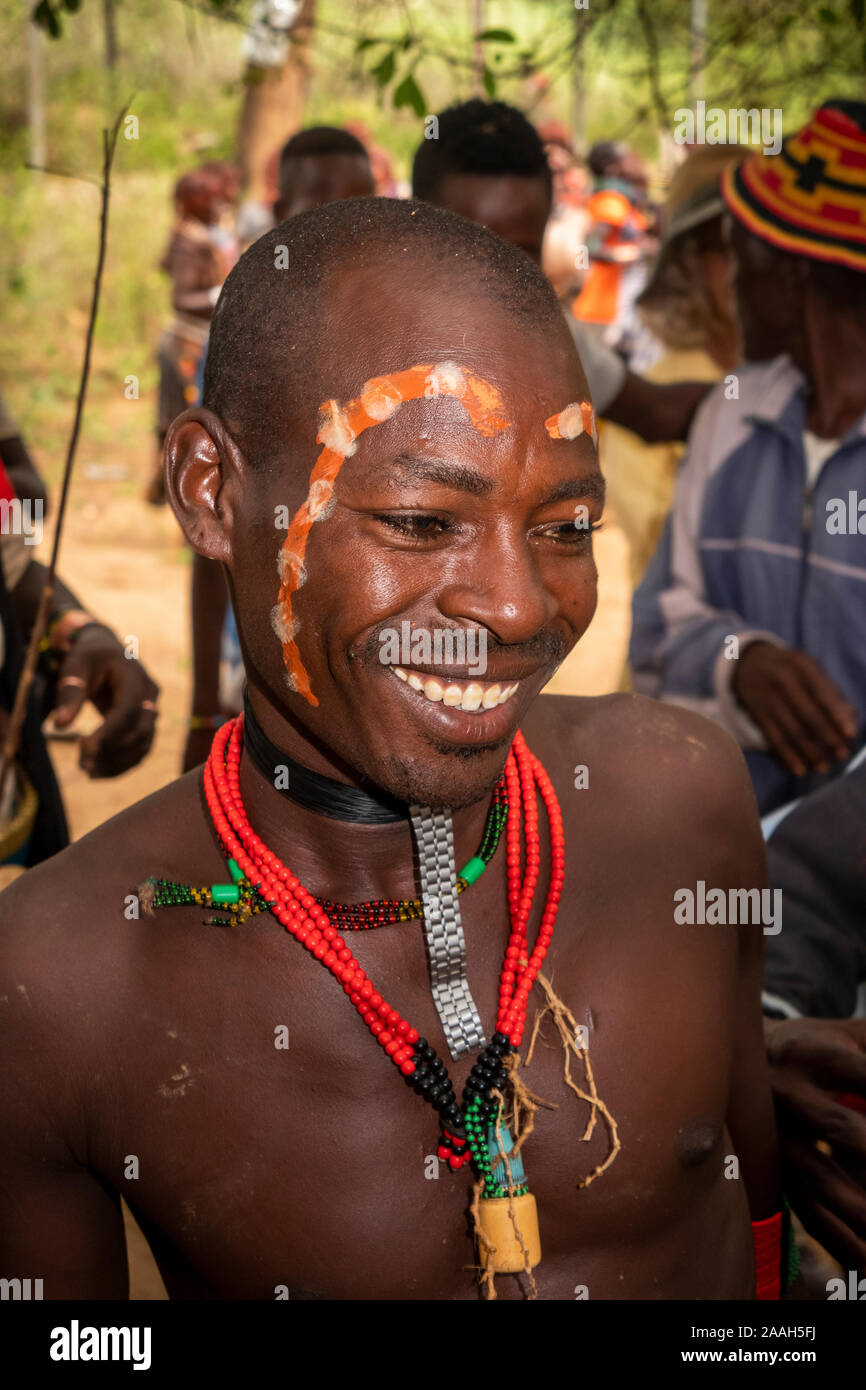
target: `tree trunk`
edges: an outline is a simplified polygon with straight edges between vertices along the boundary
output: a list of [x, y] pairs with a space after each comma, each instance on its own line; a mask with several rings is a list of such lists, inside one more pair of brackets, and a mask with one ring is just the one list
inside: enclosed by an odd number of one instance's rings
[[708, 0], [691, 0], [690, 33], [690, 96], [692, 104], [705, 96], [706, 41], [708, 18]]
[[117, 66], [118, 56], [118, 48], [115, 6], [117, 0], [103, 0], [103, 20], [105, 47], [104, 54], [106, 68], [110, 70]]
[[40, 168], [44, 167], [46, 159], [45, 138], [44, 84], [44, 36], [42, 31], [27, 18], [28, 48], [29, 63], [27, 97], [29, 141], [29, 163]]
[[245, 78], [246, 83], [238, 136], [238, 160], [242, 185], [247, 199], [262, 203], [268, 202], [266, 171], [271, 156], [301, 127], [310, 74], [310, 44], [315, 22], [316, 0], [305, 0], [292, 30], [285, 60], [280, 68], [247, 67]]
[[571, 121], [574, 152], [583, 159], [586, 153], [585, 114], [585, 79], [584, 46], [586, 35], [585, 15], [581, 8], [575, 7], [574, 15], [575, 29], [575, 43], [572, 73], [572, 114]]

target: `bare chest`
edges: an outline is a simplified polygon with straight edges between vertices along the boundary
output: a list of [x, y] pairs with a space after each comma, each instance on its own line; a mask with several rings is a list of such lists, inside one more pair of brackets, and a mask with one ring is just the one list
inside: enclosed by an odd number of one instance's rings
[[[104, 1077], [97, 1152], [100, 1173], [123, 1194], [145, 1223], [172, 1292], [194, 1287], [221, 1298], [470, 1299], [478, 1296], [467, 1169], [454, 1174], [437, 1159], [438, 1116], [410, 1089], [374, 1042], [335, 981], [271, 923], [260, 922], [248, 938], [221, 939], [216, 955], [203, 954], [195, 982], [182, 967], [165, 979], [167, 937], [157, 935], [152, 959], [130, 996], [126, 1032]], [[672, 939], [665, 953], [651, 930], [629, 936], [615, 918], [595, 911], [592, 932], [561, 931], [545, 970], [567, 1012], [557, 1024], [540, 987], [533, 994], [520, 1076], [535, 1098], [534, 1127], [523, 1152], [529, 1184], [538, 1202], [543, 1257], [535, 1276], [540, 1297], [748, 1296], [750, 1273], [748, 1214], [726, 1127], [734, 956], [711, 938]], [[459, 1092], [473, 1059], [450, 1063], [431, 1002], [421, 932], [412, 926], [367, 935], [355, 952], [376, 983], [438, 1049]], [[468, 975], [483, 1021], [493, 1026], [502, 943], [467, 914]], [[524, 1297], [528, 1284], [510, 1275], [497, 1281], [500, 1297]], [[195, 917], [177, 909], [170, 930], [204, 931]], [[533, 1020], [540, 1015], [532, 1057], [526, 1065]]]

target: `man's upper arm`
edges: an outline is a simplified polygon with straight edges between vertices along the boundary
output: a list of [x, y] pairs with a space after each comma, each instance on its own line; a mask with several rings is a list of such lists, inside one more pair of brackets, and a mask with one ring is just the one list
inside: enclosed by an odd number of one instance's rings
[[[84, 1003], [76, 994], [74, 979], [61, 980], [48, 963], [38, 962], [39, 912], [32, 910], [26, 893], [16, 885], [0, 897], [0, 1085], [0, 1279], [41, 1279], [44, 1299], [128, 1298], [126, 1256], [120, 1200], [87, 1166], [87, 1148], [80, 1080], [81, 1053], [78, 1049], [73, 1019]], [[32, 932], [30, 941], [6, 903], [13, 896]]]

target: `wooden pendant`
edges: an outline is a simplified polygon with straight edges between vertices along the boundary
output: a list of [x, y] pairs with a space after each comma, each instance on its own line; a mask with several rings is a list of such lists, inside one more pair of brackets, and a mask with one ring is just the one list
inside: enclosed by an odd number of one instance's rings
[[[481, 1198], [479, 1204], [480, 1228], [492, 1248], [488, 1250], [482, 1241], [478, 1241], [479, 1263], [484, 1269], [491, 1267], [495, 1273], [518, 1273], [526, 1269], [525, 1246], [528, 1253], [529, 1268], [534, 1268], [541, 1261], [541, 1246], [536, 1201], [531, 1192], [511, 1198]], [[515, 1228], [515, 1223], [522, 1238], [522, 1245]]]

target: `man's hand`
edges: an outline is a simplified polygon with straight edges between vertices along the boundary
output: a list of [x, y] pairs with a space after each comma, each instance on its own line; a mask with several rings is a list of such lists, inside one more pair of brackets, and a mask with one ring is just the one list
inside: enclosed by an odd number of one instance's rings
[[60, 666], [57, 685], [57, 702], [54, 714], [55, 727], [64, 728], [70, 724], [88, 698], [105, 717], [101, 726], [81, 741], [79, 764], [93, 778], [116, 776], [138, 764], [148, 751], [154, 738], [159, 689], [138, 660], [126, 658], [122, 645], [108, 628], [95, 624], [83, 628]]
[[851, 743], [858, 731], [856, 712], [817, 663], [805, 653], [760, 641], [748, 644], [737, 662], [733, 680], [733, 692], [764, 735], [771, 750], [793, 774], [804, 777], [809, 770], [826, 772], [831, 762], [849, 757]]
[[858, 1098], [866, 1110], [866, 1020], [795, 1019], [780, 1021], [765, 1020], [765, 1038], [781, 1143], [785, 1192], [805, 1228], [847, 1269], [866, 1270], [866, 1116], [850, 1106]]

